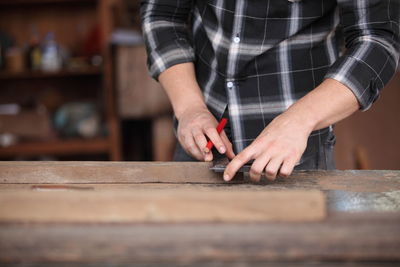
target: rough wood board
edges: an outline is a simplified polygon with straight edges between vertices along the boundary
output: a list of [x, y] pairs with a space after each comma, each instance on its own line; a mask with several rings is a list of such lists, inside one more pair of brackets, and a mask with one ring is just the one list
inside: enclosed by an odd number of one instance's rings
[[145, 183], [149, 182], [172, 183], [215, 183], [222, 182], [221, 174], [215, 173], [209, 170], [211, 163], [197, 162], [0, 162], [0, 183]]
[[[142, 183], [140, 184], [0, 184], [0, 196], [4, 191], [13, 192], [20, 191], [20, 192], [43, 191], [55, 192], [74, 191], [84, 192], [89, 191], [99, 191], [128, 192], [133, 193], [137, 191], [172, 190], [194, 190], [204, 192], [217, 189], [223, 191], [229, 191], [254, 192], [259, 191], [263, 192], [274, 191], [300, 190], [292, 187], [272, 184], [267, 185], [247, 184], [236, 184], [227, 186], [218, 184], [190, 184]], [[375, 192], [356, 192], [348, 191], [326, 190], [325, 192], [328, 213], [337, 211], [346, 212], [400, 212], [400, 190], [395, 191]], [[300, 189], [303, 190], [311, 190], [309, 189]]]
[[[385, 217], [375, 214], [358, 214], [338, 214], [323, 222], [307, 223], [285, 223], [229, 224], [225, 223], [179, 224], [0, 224], [0, 262], [58, 262], [62, 261], [77, 262], [123, 263], [178, 262], [187, 264], [200, 261], [242, 261], [246, 262], [269, 261], [333, 261], [395, 261], [400, 261], [400, 239], [399, 214], [389, 214]], [[337, 266], [343, 266], [337, 262]]]
[[256, 222], [279, 221], [315, 221], [322, 220], [326, 214], [324, 193], [317, 191], [284, 191], [252, 192], [212, 190], [205, 191], [187, 190], [159, 189], [161, 190], [142, 191], [136, 190], [130, 191], [103, 191], [99, 192], [91, 191], [34, 192], [18, 191], [13, 192], [5, 191], [0, 194], [0, 222], [59, 222], [63, 223], [78, 222], [90, 222], [103, 223], [116, 222], [120, 223], [131, 222]]
[[[165, 184], [170, 183], [210, 184], [223, 185], [246, 182], [239, 175], [230, 183], [223, 182], [222, 174], [210, 171], [211, 164], [202, 162], [0, 162], [0, 184], [19, 183], [72, 183], [79, 184], [112, 183], [117, 184], [160, 183]], [[303, 189], [340, 190], [358, 192], [380, 192], [400, 190], [400, 171], [300, 171], [296, 172], [290, 177], [286, 179], [278, 179], [273, 182], [263, 181], [261, 185], [284, 189], [290, 188]]]

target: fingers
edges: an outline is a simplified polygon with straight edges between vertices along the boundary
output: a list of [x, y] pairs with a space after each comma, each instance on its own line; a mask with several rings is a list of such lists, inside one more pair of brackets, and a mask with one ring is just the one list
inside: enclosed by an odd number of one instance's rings
[[[183, 136], [181, 143], [185, 150], [194, 157], [199, 160], [212, 161], [213, 155], [211, 151], [206, 147], [208, 142], [206, 138], [206, 134], [210, 139], [219, 152], [222, 154], [226, 153], [227, 157], [231, 159], [235, 157], [232, 145], [224, 131], [219, 135], [216, 129], [212, 130], [210, 128], [204, 129], [199, 128], [195, 128], [190, 131], [190, 133]], [[193, 147], [194, 144], [197, 148]]]
[[280, 169], [279, 174], [281, 176], [287, 178], [292, 173], [294, 168], [296, 165], [297, 160], [294, 160], [296, 159], [292, 157], [287, 159], [283, 162], [283, 163]]
[[232, 144], [226, 134], [225, 131], [222, 131], [221, 134], [221, 138], [224, 144], [227, 149], [226, 151], [226, 155], [229, 159], [233, 159], [235, 157], [235, 153], [234, 153]]
[[[178, 127], [178, 138], [184, 149], [190, 154], [200, 160], [211, 161], [213, 156], [209, 148], [207, 148], [208, 139], [212, 142], [218, 152], [222, 154], [229, 152], [227, 156], [231, 158], [234, 157], [233, 149], [231, 144], [226, 136], [221, 137], [216, 128], [218, 123], [213, 115], [204, 107], [187, 108], [180, 116]], [[197, 146], [196, 150], [193, 146], [193, 142]]]
[[235, 175], [238, 170], [250, 160], [253, 158], [253, 155], [248, 148], [239, 153], [236, 157], [235, 156], [232, 160], [227, 166], [224, 172], [224, 176], [223, 176], [225, 181], [230, 181]]
[[268, 163], [269, 159], [270, 159], [269, 154], [266, 154], [264, 153], [254, 161], [250, 169], [249, 176], [250, 174], [250, 179], [254, 182], [259, 182], [261, 178], [262, 173]]
[[207, 140], [203, 133], [202, 133], [200, 129], [193, 129], [192, 132], [192, 134], [194, 138], [195, 142], [200, 150], [204, 152], [208, 152], [209, 152], [208, 149], [206, 150]]
[[253, 182], [259, 182], [263, 174], [263, 170], [265, 171], [264, 175], [265, 175], [267, 179], [271, 181], [275, 180], [278, 174], [283, 177], [288, 177], [292, 173], [297, 161], [295, 157], [287, 157], [285, 160], [281, 157], [277, 157], [271, 158], [269, 153], [264, 153], [256, 157], [255, 158], [255, 154], [251, 154], [248, 149], [245, 149], [235, 157], [233, 159], [227, 166], [224, 173], [224, 180], [229, 181], [233, 178], [238, 170], [250, 160], [256, 158], [252, 165], [249, 172], [250, 178]]
[[198, 148], [201, 152], [203, 155], [203, 159], [206, 161], [212, 161], [213, 157], [213, 156], [210, 150], [206, 147], [207, 143], [207, 140], [205, 136], [201, 130], [197, 128], [196, 128], [192, 130], [192, 134], [195, 142]]
[[272, 158], [268, 164], [265, 168], [265, 174], [267, 179], [272, 181], [273, 179], [274, 181], [280, 168], [284, 160], [278, 157], [274, 157], [276, 158]]
[[188, 135], [183, 136], [181, 142], [181, 144], [185, 151], [195, 158], [200, 161], [203, 161], [204, 159], [204, 155], [200, 150], [196, 144], [192, 135], [190, 134], [186, 134]]
[[218, 151], [219, 153], [224, 154], [226, 151], [227, 150], [221, 137], [215, 128], [211, 126], [204, 129], [205, 134], [207, 135], [210, 140], [211, 140]]

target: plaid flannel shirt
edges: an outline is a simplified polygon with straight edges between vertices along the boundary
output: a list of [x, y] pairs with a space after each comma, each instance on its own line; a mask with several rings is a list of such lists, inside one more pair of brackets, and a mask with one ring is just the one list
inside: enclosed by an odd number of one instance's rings
[[[218, 120], [228, 108], [234, 151], [239, 152], [252, 142], [271, 120], [286, 110], [297, 100], [319, 85], [325, 78], [332, 78], [347, 86], [354, 94], [358, 100], [362, 110], [367, 110], [378, 97], [381, 90], [394, 74], [399, 58], [399, 0], [267, 0], [263, 1], [239, 0], [143, 0], [141, 7], [142, 27], [148, 54], [148, 63], [150, 74], [156, 79], [161, 72], [176, 64], [194, 61], [197, 81], [202, 89], [207, 106]], [[341, 37], [344, 37], [346, 49], [344, 53], [340, 53]]]

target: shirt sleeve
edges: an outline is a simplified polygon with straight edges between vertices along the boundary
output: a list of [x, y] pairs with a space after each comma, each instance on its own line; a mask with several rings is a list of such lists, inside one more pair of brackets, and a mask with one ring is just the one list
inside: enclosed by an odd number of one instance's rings
[[160, 73], [172, 66], [176, 64], [188, 62], [193, 62], [195, 57], [188, 29], [188, 21], [192, 6], [192, 0], [143, 0], [141, 3], [141, 14], [142, 30], [146, 46], [148, 57], [148, 66], [150, 74], [153, 78], [157, 80]]
[[367, 110], [378, 97], [381, 89], [385, 86], [395, 73], [399, 59], [399, 22], [400, 6], [398, 0], [338, 0], [340, 18], [340, 22], [345, 40], [346, 51], [330, 68], [325, 77], [335, 79], [348, 87], [355, 95], [360, 105], [360, 110]]

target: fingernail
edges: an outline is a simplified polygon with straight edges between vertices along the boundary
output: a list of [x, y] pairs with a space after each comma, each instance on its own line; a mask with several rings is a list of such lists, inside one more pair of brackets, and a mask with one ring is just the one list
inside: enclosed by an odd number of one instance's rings
[[204, 148], [203, 152], [204, 150], [204, 153], [209, 153], [211, 151], [207, 148]]
[[220, 152], [223, 153], [225, 153], [226, 152], [225, 147], [221, 146], [220, 148]]
[[223, 177], [225, 181], [229, 181], [229, 175], [225, 174], [224, 175]]

